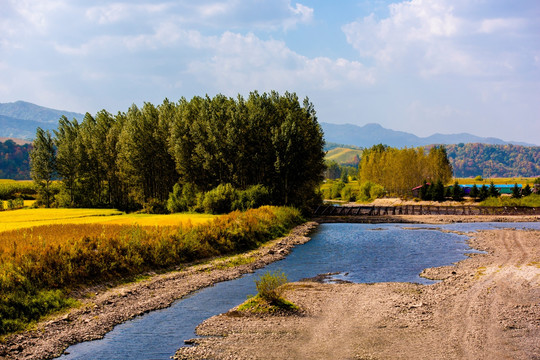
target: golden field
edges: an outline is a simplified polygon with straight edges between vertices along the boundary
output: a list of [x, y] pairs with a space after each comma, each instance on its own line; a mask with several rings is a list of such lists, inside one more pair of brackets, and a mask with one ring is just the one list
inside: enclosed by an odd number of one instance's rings
[[484, 185], [489, 186], [492, 182], [496, 185], [509, 185], [520, 184], [524, 186], [528, 184], [532, 186], [536, 178], [532, 177], [516, 177], [514, 178], [485, 178], [480, 181], [475, 180], [475, 178], [454, 178], [454, 181], [458, 181], [458, 183], [463, 185], [466, 184], [471, 184]]
[[216, 215], [202, 214], [171, 214], [165, 215], [143, 214], [128, 214], [112, 209], [81, 209], [47, 208], [27, 209], [23, 209], [0, 212], [0, 232], [46, 225], [75, 224], [134, 225], [145, 226], [177, 226], [190, 223], [194, 225], [205, 223], [217, 217]]

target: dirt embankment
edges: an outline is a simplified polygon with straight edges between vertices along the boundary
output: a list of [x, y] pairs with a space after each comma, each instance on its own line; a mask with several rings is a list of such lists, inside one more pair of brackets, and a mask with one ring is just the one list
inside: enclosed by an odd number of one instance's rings
[[487, 251], [487, 254], [476, 254], [454, 266], [426, 269], [423, 276], [443, 280], [433, 285], [423, 285], [407, 283], [349, 284], [323, 284], [312, 282], [290, 283], [285, 296], [300, 306], [305, 312], [292, 316], [241, 316], [236, 312], [212, 317], [198, 326], [197, 333], [208, 337], [197, 339], [197, 346], [179, 349], [175, 359], [424, 359], [540, 359], [540, 231], [495, 230], [477, 233], [470, 241], [472, 247]]
[[150, 311], [170, 306], [174, 301], [202, 288], [219, 282], [233, 279], [283, 258], [296, 246], [310, 240], [306, 235], [318, 224], [311, 222], [297, 227], [286, 237], [272, 241], [261, 248], [235, 257], [215, 260], [205, 264], [192, 266], [180, 271], [152, 276], [147, 280], [89, 293], [85, 298], [81, 298], [82, 306], [65, 314], [40, 323], [32, 330], [7, 337], [0, 345], [0, 360], [12, 360], [49, 359], [60, 355], [70, 345], [80, 342], [101, 338], [116, 325]]

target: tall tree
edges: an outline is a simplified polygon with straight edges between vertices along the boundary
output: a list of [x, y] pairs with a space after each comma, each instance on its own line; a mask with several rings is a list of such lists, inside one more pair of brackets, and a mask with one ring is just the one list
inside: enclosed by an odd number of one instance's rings
[[76, 155], [76, 144], [79, 131], [79, 125], [76, 119], [70, 121], [63, 115], [59, 120], [59, 124], [57, 130], [54, 130], [55, 137], [54, 141], [57, 149], [56, 156], [56, 163], [58, 175], [62, 180], [63, 185], [69, 196], [69, 205], [74, 206], [76, 202], [77, 185], [79, 164], [79, 160]]
[[51, 184], [56, 174], [56, 154], [53, 140], [49, 131], [44, 131], [42, 128], [38, 127], [36, 133], [36, 138], [33, 144], [33, 149], [30, 154], [31, 162], [31, 174], [32, 178], [39, 188], [40, 193], [45, 203], [46, 208], [51, 206], [52, 197]]

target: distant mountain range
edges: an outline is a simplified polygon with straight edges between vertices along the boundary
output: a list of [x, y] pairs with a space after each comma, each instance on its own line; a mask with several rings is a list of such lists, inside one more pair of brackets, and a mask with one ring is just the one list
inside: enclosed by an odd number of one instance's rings
[[360, 126], [349, 124], [333, 124], [321, 122], [321, 125], [325, 135], [325, 142], [355, 145], [361, 147], [370, 147], [377, 144], [383, 144], [398, 148], [424, 146], [434, 144], [441, 144], [480, 143], [496, 145], [501, 145], [510, 144], [526, 146], [535, 146], [535, 144], [511, 141], [506, 141], [496, 138], [475, 136], [467, 133], [453, 134], [435, 134], [428, 137], [419, 137], [413, 134], [405, 132], [387, 129], [378, 124], [373, 123]]
[[85, 115], [78, 113], [52, 109], [40, 106], [28, 102], [20, 101], [10, 103], [0, 103], [0, 137], [4, 137], [26, 139], [30, 139], [35, 136], [37, 127], [41, 127], [45, 130], [49, 130], [56, 129], [60, 116], [65, 115], [69, 120], [76, 118], [81, 121]]
[[[535, 146], [534, 144], [481, 137], [465, 133], [447, 135], [441, 134], [435, 134], [428, 137], [419, 137], [410, 133], [383, 128], [381, 125], [372, 123], [361, 126], [349, 124], [334, 124], [321, 122], [327, 143], [334, 143], [352, 145], [360, 147], [369, 147], [380, 143], [395, 147], [412, 147], [439, 144], [479, 143], [500, 145], [509, 144], [528, 146]], [[0, 137], [27, 139], [32, 139], [35, 135], [38, 126], [46, 130], [56, 129], [60, 116], [64, 115], [70, 120], [75, 118], [82, 122], [85, 114], [48, 108], [23, 101], [18, 101], [11, 103], [0, 103]]]

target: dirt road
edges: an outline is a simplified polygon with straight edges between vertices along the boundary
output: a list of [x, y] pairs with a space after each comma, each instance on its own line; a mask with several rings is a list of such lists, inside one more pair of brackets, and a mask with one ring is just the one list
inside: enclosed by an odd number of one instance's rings
[[472, 247], [489, 252], [475, 255], [453, 266], [424, 270], [424, 276], [443, 280], [435, 285], [423, 285], [403, 283], [353, 284], [323, 284], [311, 282], [290, 284], [285, 296], [305, 310], [303, 314], [291, 316], [268, 316], [240, 315], [236, 312], [210, 318], [198, 327], [198, 333], [209, 337], [196, 340], [199, 345], [179, 350], [176, 359], [425, 359], [540, 359], [540, 231], [495, 230], [478, 233], [471, 241]]

